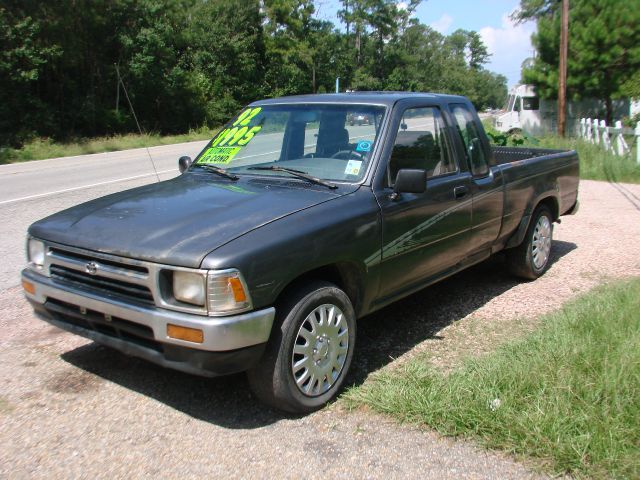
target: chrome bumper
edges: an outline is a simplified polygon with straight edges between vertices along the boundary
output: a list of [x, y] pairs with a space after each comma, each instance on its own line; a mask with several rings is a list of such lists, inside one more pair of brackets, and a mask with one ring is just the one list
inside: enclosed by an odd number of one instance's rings
[[[53, 299], [104, 315], [106, 319], [114, 317], [145, 326], [152, 330], [154, 338], [157, 342], [211, 352], [220, 352], [239, 349], [264, 343], [268, 341], [276, 310], [272, 307], [265, 309], [227, 317], [210, 317], [167, 310], [155, 307], [137, 306], [97, 296], [87, 292], [82, 292], [65, 285], [58, 284], [51, 279], [26, 268], [22, 273], [22, 278], [35, 285], [35, 294], [25, 293], [26, 297], [32, 302], [46, 308], [47, 299]], [[204, 343], [196, 343], [167, 337], [167, 324], [203, 330]]]

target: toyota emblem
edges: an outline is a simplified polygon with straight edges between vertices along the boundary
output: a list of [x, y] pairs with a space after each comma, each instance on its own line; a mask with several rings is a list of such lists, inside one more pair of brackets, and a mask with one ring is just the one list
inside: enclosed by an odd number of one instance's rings
[[86, 264], [85, 267], [86, 272], [92, 275], [94, 275], [97, 273], [98, 269], [98, 264], [92, 261]]

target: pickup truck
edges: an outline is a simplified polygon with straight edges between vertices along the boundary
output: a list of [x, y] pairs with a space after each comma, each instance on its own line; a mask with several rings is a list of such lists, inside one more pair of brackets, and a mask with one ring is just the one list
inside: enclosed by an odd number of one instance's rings
[[[310, 412], [334, 398], [345, 382], [354, 353], [358, 319], [504, 250], [510, 271], [525, 279], [535, 279], [548, 269], [554, 221], [578, 208], [579, 161], [575, 152], [522, 148], [491, 147], [472, 104], [465, 97], [422, 93], [372, 92], [288, 97], [255, 102], [246, 107], [219, 132], [193, 161], [186, 156], [179, 159], [179, 177], [110, 195], [56, 213], [29, 226], [27, 242], [28, 265], [22, 272], [22, 286], [37, 315], [54, 325], [130, 355], [191, 374], [211, 376], [247, 371], [250, 387], [261, 401], [290, 412]], [[354, 115], [365, 115], [370, 122], [350, 122]]]

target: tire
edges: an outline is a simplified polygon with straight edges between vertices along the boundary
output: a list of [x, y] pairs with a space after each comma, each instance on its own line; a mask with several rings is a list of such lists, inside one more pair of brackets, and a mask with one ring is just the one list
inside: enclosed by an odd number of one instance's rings
[[250, 388], [260, 400], [278, 409], [294, 413], [308, 413], [320, 408], [335, 397], [343, 385], [352, 361], [356, 335], [356, 325], [354, 309], [347, 295], [340, 289], [329, 282], [314, 281], [290, 292], [284, 301], [276, 307], [276, 320], [264, 355], [259, 364], [247, 372]]
[[548, 268], [552, 245], [553, 225], [553, 215], [550, 209], [545, 205], [541, 205], [535, 211], [528, 228], [522, 243], [517, 247], [507, 250], [507, 263], [510, 272], [515, 275], [524, 279], [533, 280], [541, 276]]

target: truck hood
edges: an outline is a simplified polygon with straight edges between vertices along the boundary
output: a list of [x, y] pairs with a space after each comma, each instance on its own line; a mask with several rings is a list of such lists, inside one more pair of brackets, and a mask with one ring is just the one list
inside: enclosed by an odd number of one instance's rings
[[29, 234], [40, 239], [115, 255], [172, 265], [198, 268], [206, 254], [248, 232], [288, 215], [355, 191], [358, 186], [342, 185], [335, 190], [287, 178], [242, 177], [239, 181], [233, 182], [217, 177], [210, 173], [190, 172], [174, 179], [121, 192], [90, 201], [52, 215], [30, 225]]

